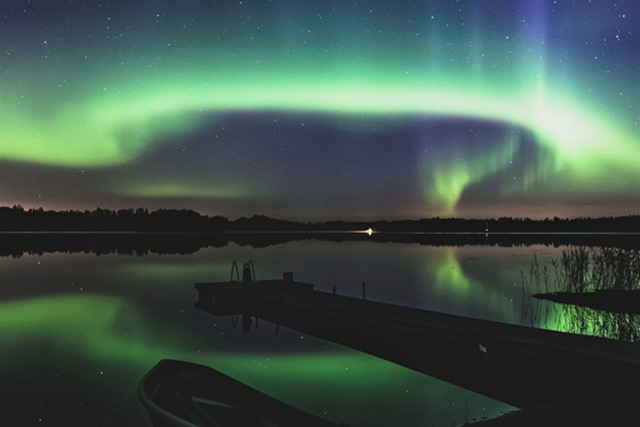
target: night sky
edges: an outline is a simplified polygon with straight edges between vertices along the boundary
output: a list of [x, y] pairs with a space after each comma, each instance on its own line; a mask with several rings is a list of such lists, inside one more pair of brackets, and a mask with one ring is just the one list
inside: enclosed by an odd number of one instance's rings
[[481, 0], [393, 1], [130, 1], [4, 1], [0, 1], [0, 204], [53, 209], [186, 208], [233, 218], [258, 214], [297, 220], [419, 218], [437, 216], [494, 217], [505, 216], [564, 217], [638, 214], [640, 203], [640, 3], [636, 0], [602, 1]]

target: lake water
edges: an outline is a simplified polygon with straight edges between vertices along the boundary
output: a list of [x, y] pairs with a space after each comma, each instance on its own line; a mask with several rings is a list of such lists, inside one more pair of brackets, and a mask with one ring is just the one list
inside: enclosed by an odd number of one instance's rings
[[139, 255], [51, 252], [0, 257], [0, 378], [0, 425], [49, 426], [149, 426], [147, 415], [136, 395], [139, 379], [162, 358], [174, 358], [211, 366], [271, 395], [315, 414], [354, 426], [391, 426], [456, 425], [513, 410], [504, 404], [354, 350], [281, 327], [277, 336], [274, 325], [264, 322], [246, 338], [230, 317], [216, 317], [193, 308], [197, 295], [193, 282], [228, 280], [232, 261], [254, 261], [257, 279], [280, 278], [283, 271], [292, 271], [296, 280], [315, 284], [317, 289], [360, 297], [364, 280], [368, 299], [509, 323], [530, 325], [529, 297], [523, 298], [522, 272], [528, 272], [535, 253], [540, 265], [560, 255], [566, 245], [436, 245], [359, 240], [339, 242], [307, 239], [256, 248], [231, 242], [221, 247], [205, 247], [187, 255], [150, 253]]

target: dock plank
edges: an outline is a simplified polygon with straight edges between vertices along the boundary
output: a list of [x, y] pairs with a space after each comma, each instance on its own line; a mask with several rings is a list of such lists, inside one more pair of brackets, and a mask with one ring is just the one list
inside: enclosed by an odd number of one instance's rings
[[[556, 398], [583, 393], [591, 395], [620, 388], [633, 389], [640, 379], [640, 346], [601, 338], [557, 332], [412, 308], [313, 290], [313, 285], [281, 280], [255, 281], [247, 288], [238, 283], [201, 283], [196, 285], [201, 295], [196, 307], [217, 315], [230, 314], [228, 308], [364, 351], [410, 368], [522, 408], [536, 406]], [[216, 308], [207, 301], [232, 294], [230, 306]]]

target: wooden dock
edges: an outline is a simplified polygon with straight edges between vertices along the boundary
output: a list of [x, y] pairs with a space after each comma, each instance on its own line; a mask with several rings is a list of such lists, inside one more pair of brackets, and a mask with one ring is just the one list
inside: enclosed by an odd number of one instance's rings
[[357, 349], [520, 408], [531, 408], [563, 398], [592, 397], [620, 392], [640, 394], [640, 345], [592, 337], [562, 333], [398, 306], [314, 290], [313, 285], [294, 281], [291, 273], [285, 273], [283, 279], [249, 282], [195, 283], [199, 294], [196, 308], [218, 315], [242, 314], [245, 334], [250, 327], [252, 316]]

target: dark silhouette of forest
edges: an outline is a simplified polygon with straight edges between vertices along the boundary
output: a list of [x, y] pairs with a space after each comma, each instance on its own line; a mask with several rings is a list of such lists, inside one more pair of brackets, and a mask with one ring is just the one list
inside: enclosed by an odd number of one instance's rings
[[[640, 249], [640, 239], [634, 233], [640, 232], [640, 216], [610, 218], [561, 220], [555, 219], [536, 221], [525, 218], [475, 219], [447, 219], [439, 218], [401, 221], [300, 223], [257, 216], [232, 221], [222, 216], [209, 217], [189, 210], [165, 210], [149, 211], [145, 209], [78, 211], [46, 211], [42, 209], [26, 210], [18, 206], [0, 208], [0, 256], [20, 257], [25, 254], [39, 254], [56, 252], [135, 255], [160, 254], [190, 254], [206, 247], [224, 247], [231, 243], [258, 248], [281, 244], [292, 241], [313, 239], [336, 242], [365, 240], [371, 242], [417, 244], [435, 246], [489, 245], [493, 246], [562, 245], [588, 245]], [[376, 231], [371, 235], [360, 232], [368, 228]]]
[[333, 242], [362, 241], [382, 243], [415, 244], [433, 246], [498, 246], [505, 247], [539, 245], [552, 246], [583, 245], [622, 248], [640, 250], [640, 240], [636, 235], [622, 234], [551, 234], [545, 233], [511, 234], [419, 233], [376, 233], [371, 236], [363, 233], [317, 232], [272, 232], [266, 233], [234, 232], [176, 232], [166, 233], [144, 232], [125, 233], [119, 232], [48, 232], [44, 234], [40, 232], [13, 233], [7, 232], [0, 235], [0, 256], [20, 257], [26, 254], [33, 255], [42, 255], [46, 253], [92, 253], [99, 256], [112, 254], [145, 256], [151, 254], [191, 254], [208, 247], [225, 247], [232, 243], [242, 247], [264, 248], [293, 241], [308, 240], [317, 240]]
[[493, 233], [640, 233], [640, 215], [616, 217], [563, 219], [557, 218], [538, 220], [527, 218], [470, 219], [456, 218], [435, 218], [412, 220], [360, 222], [336, 221], [313, 223], [294, 222], [257, 215], [231, 220], [223, 216], [206, 216], [192, 210], [161, 209], [152, 211], [143, 208], [114, 210], [102, 209], [78, 211], [74, 210], [57, 211], [38, 209], [24, 209], [20, 206], [0, 207], [0, 231], [56, 232], [325, 232], [363, 230], [371, 228], [378, 233], [407, 233], [411, 232], [430, 233], [484, 233]]

